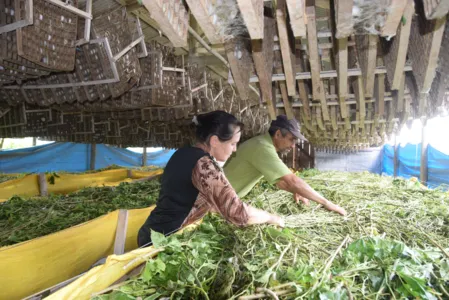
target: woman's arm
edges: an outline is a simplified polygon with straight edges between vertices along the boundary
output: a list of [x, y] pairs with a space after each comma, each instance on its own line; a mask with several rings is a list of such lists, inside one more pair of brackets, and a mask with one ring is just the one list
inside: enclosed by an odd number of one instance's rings
[[242, 202], [230, 184], [222, 171], [216, 167], [209, 157], [204, 157], [199, 160], [192, 173], [192, 182], [199, 191], [207, 203], [210, 210], [218, 213], [228, 221], [238, 226], [244, 226], [254, 224], [261, 224], [265, 223], [283, 226], [283, 220], [279, 217], [262, 210], [253, 207]]

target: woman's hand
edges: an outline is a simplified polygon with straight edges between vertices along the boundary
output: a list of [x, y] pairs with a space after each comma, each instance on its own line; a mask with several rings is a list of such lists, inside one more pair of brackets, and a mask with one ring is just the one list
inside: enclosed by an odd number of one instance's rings
[[269, 223], [270, 224], [275, 225], [282, 228], [285, 227], [285, 222], [283, 218], [279, 216], [275, 215], [272, 215], [270, 220]]

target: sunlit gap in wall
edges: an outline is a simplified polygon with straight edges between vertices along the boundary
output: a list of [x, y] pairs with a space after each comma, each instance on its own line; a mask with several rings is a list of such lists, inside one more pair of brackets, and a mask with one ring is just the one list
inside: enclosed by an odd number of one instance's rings
[[[440, 116], [427, 120], [426, 135], [427, 140], [429, 144], [434, 148], [443, 153], [449, 154], [449, 140], [447, 137], [449, 133], [449, 116]], [[415, 119], [411, 124], [411, 126], [404, 125], [400, 130], [399, 134], [396, 137], [398, 142], [400, 146], [404, 146], [407, 144], [417, 144], [421, 143], [422, 139], [422, 123], [420, 119]], [[393, 134], [390, 139], [386, 143], [393, 145], [395, 144], [395, 137]]]
[[[138, 153], [143, 153], [143, 147], [129, 147], [125, 149]], [[156, 148], [151, 147], [147, 147], [147, 153], [160, 151], [164, 149], [165, 148], [159, 147], [154, 147]]]

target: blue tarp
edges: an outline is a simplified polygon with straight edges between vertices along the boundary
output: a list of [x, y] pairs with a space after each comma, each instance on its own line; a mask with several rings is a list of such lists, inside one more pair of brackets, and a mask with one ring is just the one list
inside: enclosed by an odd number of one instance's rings
[[[0, 151], [0, 173], [22, 173], [58, 171], [75, 172], [83, 172], [90, 169], [90, 160], [91, 146], [88, 144], [66, 143], [54, 143], [45, 145], [13, 150], [6, 150]], [[107, 167], [114, 164], [125, 167], [140, 167], [142, 164], [142, 155], [126, 149], [100, 144], [96, 144], [96, 150], [95, 169], [99, 169]], [[160, 167], [164, 167], [175, 150], [162, 150], [155, 152], [147, 153], [147, 165], [154, 165]]]
[[[428, 179], [427, 183], [429, 187], [436, 187], [445, 184], [449, 184], [449, 155], [443, 153], [429, 145], [427, 151]], [[399, 177], [408, 178], [413, 177], [420, 178], [421, 144], [411, 145], [413, 144], [407, 144], [404, 146], [398, 146], [398, 165], [397, 176]], [[382, 173], [392, 176], [394, 175], [394, 146], [390, 145], [385, 145], [383, 150], [382, 169]]]

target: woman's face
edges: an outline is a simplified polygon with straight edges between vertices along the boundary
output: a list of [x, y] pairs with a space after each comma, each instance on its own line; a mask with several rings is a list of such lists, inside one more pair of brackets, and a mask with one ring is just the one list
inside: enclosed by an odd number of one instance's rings
[[236, 127], [232, 139], [222, 142], [219, 140], [217, 136], [215, 136], [211, 137], [211, 155], [214, 156], [217, 161], [221, 162], [225, 162], [231, 155], [231, 154], [237, 150], [237, 145], [239, 141], [241, 136], [240, 127]]

